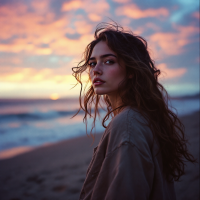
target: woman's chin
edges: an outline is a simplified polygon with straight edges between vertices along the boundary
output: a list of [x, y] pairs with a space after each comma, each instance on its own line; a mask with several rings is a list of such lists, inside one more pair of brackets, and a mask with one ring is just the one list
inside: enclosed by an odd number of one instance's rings
[[103, 90], [99, 88], [95, 88], [94, 90], [95, 94], [99, 95], [103, 95], [107, 93]]

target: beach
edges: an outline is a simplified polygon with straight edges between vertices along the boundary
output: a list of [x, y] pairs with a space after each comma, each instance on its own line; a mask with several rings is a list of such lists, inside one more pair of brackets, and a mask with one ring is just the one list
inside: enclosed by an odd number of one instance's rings
[[[92, 137], [83, 136], [76, 138], [66, 140], [56, 143], [51, 143], [35, 148], [29, 150], [9, 158], [0, 159], [0, 199], [3, 200], [77, 200], [79, 197], [80, 191], [84, 181], [87, 168], [91, 159], [94, 147], [96, 147], [103, 133], [95, 135], [95, 141], [92, 145]], [[190, 144], [188, 147], [191, 153], [197, 160], [198, 164], [186, 163], [186, 174], [181, 177], [181, 181], [175, 183], [175, 185], [177, 200], [199, 200], [199, 111], [194, 113], [181, 117], [181, 121], [185, 124], [186, 137], [188, 138]]]

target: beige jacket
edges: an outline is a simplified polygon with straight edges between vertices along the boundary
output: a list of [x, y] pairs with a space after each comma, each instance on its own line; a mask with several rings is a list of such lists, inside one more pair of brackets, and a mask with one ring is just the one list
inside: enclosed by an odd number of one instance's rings
[[159, 146], [155, 139], [153, 144], [153, 135], [149, 127], [141, 124], [140, 122], [146, 122], [140, 114], [129, 107], [127, 107], [111, 121], [104, 133], [98, 145], [94, 150], [94, 153], [90, 164], [88, 168], [86, 178], [81, 191], [80, 200], [145, 200], [149, 199], [154, 200], [176, 200], [174, 185], [175, 184], [167, 182], [162, 172], [162, 158], [160, 154], [155, 156], [158, 151]]

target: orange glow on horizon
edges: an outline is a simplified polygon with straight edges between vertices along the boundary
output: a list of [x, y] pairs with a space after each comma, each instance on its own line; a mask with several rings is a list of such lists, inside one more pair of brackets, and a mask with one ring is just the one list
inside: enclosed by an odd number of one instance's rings
[[59, 99], [59, 95], [56, 93], [52, 93], [50, 97], [51, 100], [55, 100]]

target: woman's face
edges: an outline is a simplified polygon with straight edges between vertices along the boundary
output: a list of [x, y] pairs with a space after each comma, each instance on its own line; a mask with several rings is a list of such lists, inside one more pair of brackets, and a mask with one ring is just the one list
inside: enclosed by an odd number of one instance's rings
[[90, 78], [92, 82], [93, 87], [96, 94], [101, 95], [107, 94], [109, 96], [117, 95], [117, 93], [118, 87], [121, 81], [125, 78], [126, 74], [125, 66], [122, 65], [120, 66], [119, 62], [115, 53], [107, 46], [106, 42], [102, 41], [100, 41], [100, 42], [96, 44], [92, 52], [89, 62], [90, 74]]

